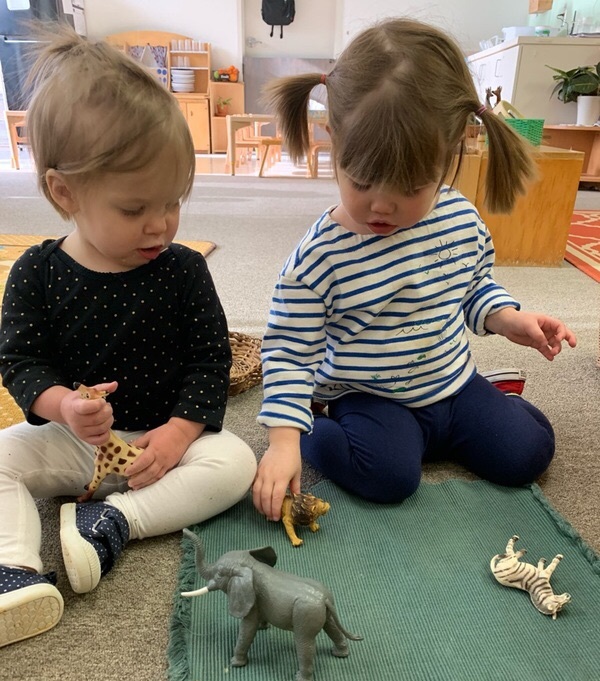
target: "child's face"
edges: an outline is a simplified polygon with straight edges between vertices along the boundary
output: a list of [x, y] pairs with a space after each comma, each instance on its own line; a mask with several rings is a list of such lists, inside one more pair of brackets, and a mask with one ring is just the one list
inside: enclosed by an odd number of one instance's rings
[[341, 198], [341, 205], [332, 213], [332, 217], [348, 230], [358, 234], [373, 234], [388, 236], [402, 229], [410, 228], [423, 219], [435, 207], [439, 194], [439, 182], [433, 182], [418, 189], [415, 194], [410, 196], [372, 186], [356, 183], [340, 169], [337, 175]]
[[148, 263], [156, 257], [171, 244], [179, 226], [181, 188], [171, 178], [176, 174], [168, 172], [172, 167], [169, 163], [161, 165], [160, 159], [149, 168], [130, 173], [108, 173], [84, 188], [74, 188], [73, 193], [75, 208], [71, 214], [78, 228], [64, 242], [65, 250], [84, 266], [95, 271], [113, 272], [126, 271]]

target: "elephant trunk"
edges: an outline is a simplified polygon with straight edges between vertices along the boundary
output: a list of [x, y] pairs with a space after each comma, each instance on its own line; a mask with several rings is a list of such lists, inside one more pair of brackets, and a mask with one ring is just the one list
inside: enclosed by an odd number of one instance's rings
[[184, 528], [183, 532], [186, 537], [191, 540], [195, 547], [195, 563], [198, 571], [204, 579], [210, 579], [210, 575], [204, 560], [204, 547], [200, 537], [186, 528]]
[[201, 576], [210, 583], [208, 585], [195, 591], [186, 592], [182, 592], [181, 596], [191, 596], [202, 595], [217, 588], [212, 579], [214, 571], [210, 566], [205, 563], [204, 558], [204, 548], [203, 543], [200, 537], [186, 528], [183, 528], [183, 534], [195, 545], [195, 561], [196, 567]]

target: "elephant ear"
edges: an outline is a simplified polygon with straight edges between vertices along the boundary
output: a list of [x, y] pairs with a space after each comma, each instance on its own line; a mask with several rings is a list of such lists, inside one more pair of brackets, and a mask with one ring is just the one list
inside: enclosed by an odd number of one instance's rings
[[238, 618], [243, 618], [249, 613], [255, 602], [255, 596], [253, 584], [253, 574], [251, 568], [243, 567], [236, 570], [234, 574], [230, 577], [227, 590], [229, 611], [232, 616]]
[[277, 560], [277, 555], [274, 549], [270, 546], [266, 546], [261, 548], [255, 549], [249, 551], [250, 555], [255, 559], [260, 562], [268, 565], [272, 567], [276, 564]]

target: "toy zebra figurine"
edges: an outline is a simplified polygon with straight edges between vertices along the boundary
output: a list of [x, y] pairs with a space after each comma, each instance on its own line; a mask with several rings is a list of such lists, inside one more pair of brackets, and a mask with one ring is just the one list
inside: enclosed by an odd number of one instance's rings
[[[123, 440], [109, 429], [109, 438], [105, 443], [95, 448], [95, 473], [90, 483], [85, 486], [86, 492], [76, 499], [79, 502], [89, 501], [98, 488], [101, 482], [107, 475], [112, 474], [124, 475], [125, 471], [137, 458], [144, 450]], [[74, 386], [82, 399], [97, 399], [104, 398], [109, 394], [105, 391], [101, 391], [90, 388], [77, 382]]]
[[526, 553], [525, 549], [514, 552], [514, 544], [519, 538], [516, 534], [507, 542], [506, 553], [493, 556], [490, 565], [491, 571], [498, 582], [503, 585], [524, 590], [529, 592], [532, 603], [541, 613], [549, 615], [556, 619], [558, 611], [571, 600], [570, 594], [554, 595], [549, 579], [563, 557], [560, 553], [556, 556], [546, 568], [544, 557], [539, 560], [537, 567], [531, 564], [518, 561]]

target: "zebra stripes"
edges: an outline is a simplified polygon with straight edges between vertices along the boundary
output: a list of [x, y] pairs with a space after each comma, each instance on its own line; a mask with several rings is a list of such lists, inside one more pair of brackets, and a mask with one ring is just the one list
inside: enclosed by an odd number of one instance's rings
[[558, 611], [572, 599], [569, 593], [554, 595], [549, 579], [564, 556], [558, 553], [546, 568], [544, 557], [539, 560], [537, 567], [528, 563], [518, 561], [526, 552], [525, 548], [514, 552], [514, 544], [520, 538], [515, 534], [509, 541], [504, 554], [499, 554], [493, 557], [490, 564], [491, 571], [498, 582], [502, 585], [527, 591], [530, 595], [531, 601], [537, 610], [556, 619]]

